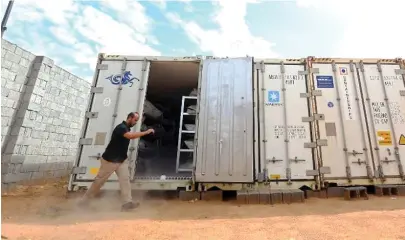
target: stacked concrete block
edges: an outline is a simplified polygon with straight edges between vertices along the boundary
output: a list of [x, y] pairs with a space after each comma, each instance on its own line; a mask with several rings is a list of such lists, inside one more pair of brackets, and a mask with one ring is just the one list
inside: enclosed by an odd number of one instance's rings
[[[34, 56], [31, 60], [29, 69], [24, 77], [25, 81], [21, 85], [18, 104], [14, 110], [9, 122], [9, 129], [2, 138], [2, 183], [7, 184], [27, 180], [58, 177], [68, 175], [73, 164], [78, 147], [78, 141], [90, 91], [90, 83], [73, 75], [59, 67], [49, 58], [41, 56]], [[2, 103], [2, 120], [4, 115], [11, 115], [7, 111], [3, 114], [3, 100]], [[12, 59], [17, 60], [13, 54]], [[4, 41], [8, 47], [8, 42]], [[5, 96], [6, 99], [11, 99]]]
[[24, 50], [13, 44], [2, 39], [1, 64], [1, 135], [2, 153], [3, 151], [5, 141], [11, 130], [11, 126], [17, 111], [20, 105], [22, 96], [25, 89], [25, 85], [35, 58], [33, 54]]

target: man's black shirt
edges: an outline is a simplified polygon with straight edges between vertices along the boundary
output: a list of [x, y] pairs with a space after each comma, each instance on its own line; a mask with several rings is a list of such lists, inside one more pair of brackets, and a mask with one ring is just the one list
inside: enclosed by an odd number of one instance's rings
[[121, 163], [125, 161], [128, 157], [127, 154], [130, 141], [130, 140], [124, 137], [124, 134], [130, 131], [130, 129], [125, 121], [121, 122], [123, 123], [118, 124], [115, 128], [112, 133], [111, 139], [105, 151], [102, 156], [103, 159], [110, 162]]

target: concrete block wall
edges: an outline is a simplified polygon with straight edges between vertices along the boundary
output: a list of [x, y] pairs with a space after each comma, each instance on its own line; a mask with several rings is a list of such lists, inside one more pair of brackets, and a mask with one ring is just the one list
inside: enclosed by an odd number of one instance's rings
[[[41, 56], [34, 56], [23, 50], [17, 46], [2, 39], [2, 178], [2, 186], [6, 187], [22, 181], [28, 181], [38, 179], [60, 177], [69, 174], [77, 153], [79, 137], [90, 91], [90, 83], [78, 77], [55, 65], [52, 59]], [[3, 70], [10, 65], [8, 61], [17, 64], [19, 71], [13, 71], [7, 72], [3, 81]], [[24, 53], [30, 57], [24, 59]], [[28, 65], [27, 69], [22, 67]]]

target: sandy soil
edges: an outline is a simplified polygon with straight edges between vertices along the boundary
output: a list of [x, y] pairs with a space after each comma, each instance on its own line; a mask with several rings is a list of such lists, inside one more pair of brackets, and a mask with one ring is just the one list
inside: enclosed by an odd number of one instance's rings
[[361, 200], [349, 202], [338, 199], [311, 199], [302, 204], [266, 206], [254, 205], [239, 206], [232, 202], [204, 202], [200, 201], [192, 203], [164, 199], [156, 197], [152, 198], [139, 194], [138, 197], [141, 202], [141, 207], [133, 212], [123, 213], [119, 211], [120, 205], [116, 193], [112, 193], [95, 200], [89, 210], [84, 211], [75, 207], [78, 198], [65, 199], [65, 182], [44, 184], [40, 186], [22, 187], [2, 197], [2, 235], [10, 239], [73, 239], [77, 240], [84, 239], [118, 239], [122, 240], [129, 239], [185, 239], [189, 240], [200, 239], [208, 240], [277, 239], [329, 239], [400, 239], [405, 240], [405, 197], [397, 198], [385, 197], [381, 198], [373, 197], [369, 200]]

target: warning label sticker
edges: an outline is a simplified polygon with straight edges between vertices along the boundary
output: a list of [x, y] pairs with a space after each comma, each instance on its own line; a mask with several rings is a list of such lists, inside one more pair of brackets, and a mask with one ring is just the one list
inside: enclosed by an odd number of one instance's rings
[[399, 139], [399, 145], [405, 145], [405, 135], [403, 134], [402, 133]]
[[389, 131], [377, 131], [377, 138], [379, 145], [392, 145], [392, 143], [391, 132]]

